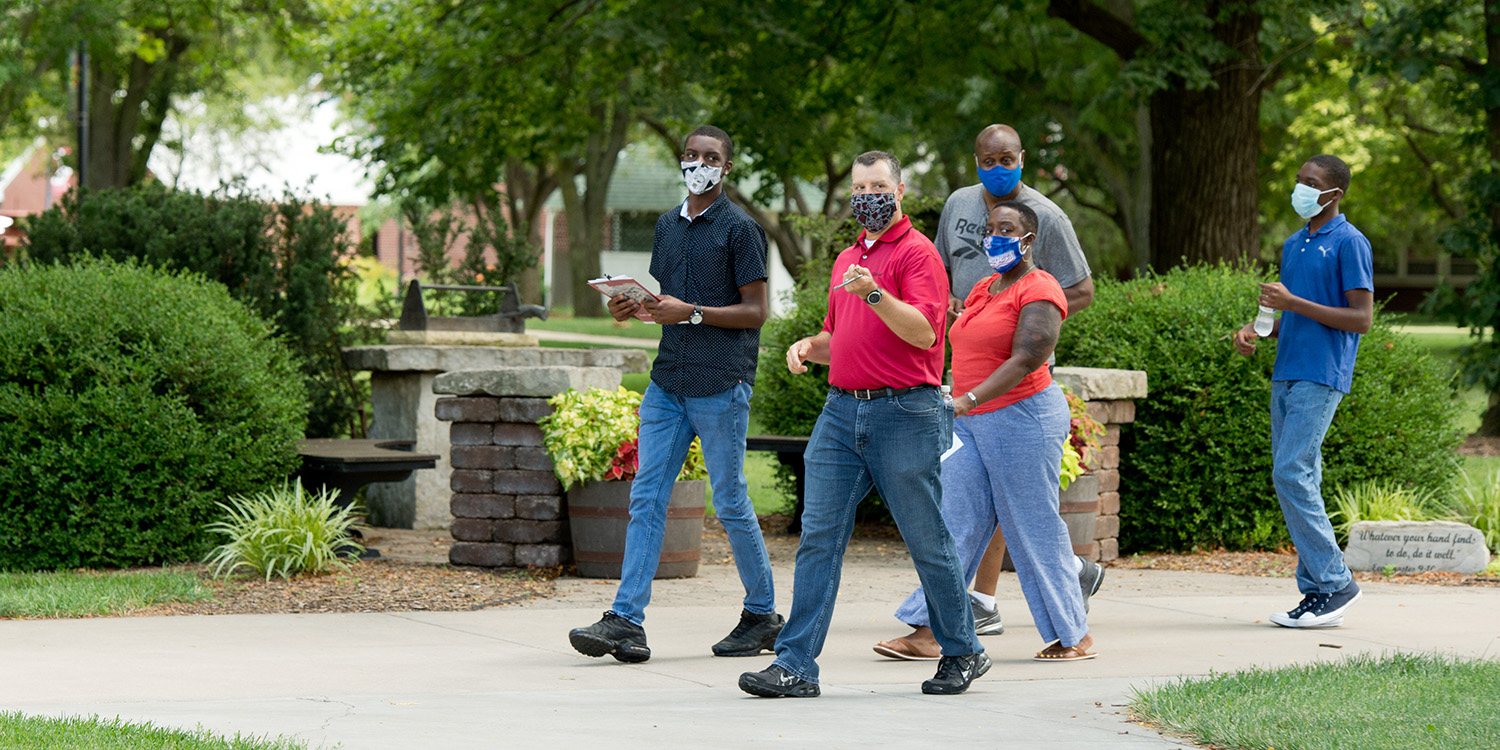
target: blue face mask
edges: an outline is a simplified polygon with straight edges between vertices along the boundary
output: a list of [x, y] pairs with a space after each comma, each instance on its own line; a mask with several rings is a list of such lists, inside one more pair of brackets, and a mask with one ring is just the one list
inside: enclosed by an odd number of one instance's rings
[[982, 242], [990, 266], [999, 273], [1005, 273], [1021, 262], [1028, 248], [1023, 248], [1021, 244], [1023, 240], [1035, 235], [1028, 233], [1022, 237], [1013, 237], [998, 235], [990, 235], [985, 237]]
[[1320, 197], [1324, 194], [1340, 188], [1332, 188], [1320, 192], [1315, 188], [1299, 182], [1294, 188], [1291, 198], [1292, 207], [1301, 218], [1310, 219], [1321, 213], [1325, 206], [1319, 204]]
[[980, 182], [991, 195], [998, 197], [1003, 197], [1010, 194], [1020, 182], [1023, 165], [1019, 165], [1012, 169], [1006, 169], [998, 165], [989, 169], [978, 168], [976, 161], [976, 166]]

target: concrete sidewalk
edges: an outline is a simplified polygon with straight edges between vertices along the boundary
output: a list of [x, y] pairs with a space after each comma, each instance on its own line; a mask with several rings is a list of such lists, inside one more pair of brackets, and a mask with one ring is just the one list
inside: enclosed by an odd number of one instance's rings
[[[1025, 748], [1169, 748], [1183, 745], [1124, 720], [1131, 689], [1187, 675], [1403, 650], [1500, 657], [1500, 590], [1371, 583], [1341, 629], [1308, 632], [1278, 629], [1264, 620], [1270, 612], [1290, 608], [1298, 598], [1292, 580], [1159, 571], [1111, 570], [1089, 616], [1100, 657], [1087, 663], [1041, 664], [1029, 659], [1041, 645], [1012, 573], [1000, 580], [1006, 634], [983, 639], [996, 666], [962, 697], [924, 697], [918, 687], [936, 665], [883, 660], [869, 650], [875, 641], [905, 632], [889, 613], [917, 581], [898, 542], [855, 540], [827, 648], [822, 656], [823, 697], [809, 700], [751, 698], [735, 687], [740, 672], [765, 668], [772, 656], [725, 660], [709, 656], [709, 646], [736, 623], [740, 590], [732, 565], [706, 563], [699, 578], [658, 582], [647, 625], [654, 658], [639, 666], [583, 657], [568, 647], [566, 630], [593, 622], [611, 601], [614, 583], [561, 578], [556, 597], [503, 608], [457, 613], [237, 616], [0, 622], [0, 709], [36, 714], [97, 714], [226, 732], [294, 735], [319, 748], [482, 748], [554, 745], [606, 747], [970, 747], [983, 743]], [[790, 600], [791, 560], [781, 553], [773, 557], [782, 612]]]

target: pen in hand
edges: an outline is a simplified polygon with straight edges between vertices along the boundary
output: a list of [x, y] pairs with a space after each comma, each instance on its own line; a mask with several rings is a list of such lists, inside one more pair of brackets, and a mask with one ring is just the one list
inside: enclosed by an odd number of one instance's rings
[[853, 281], [858, 280], [863, 275], [856, 275], [855, 277], [848, 279], [832, 288], [833, 290], [837, 290], [842, 288], [847, 285]]

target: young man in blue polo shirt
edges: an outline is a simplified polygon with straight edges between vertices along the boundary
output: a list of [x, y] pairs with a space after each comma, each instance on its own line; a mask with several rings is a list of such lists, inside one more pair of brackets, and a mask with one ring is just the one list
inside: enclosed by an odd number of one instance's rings
[[724, 526], [746, 594], [740, 620], [731, 633], [712, 647], [715, 656], [752, 656], [773, 647], [784, 621], [775, 611], [772, 572], [743, 471], [750, 401], [758, 357], [759, 331], [768, 313], [766, 237], [762, 228], [724, 194], [723, 178], [732, 170], [732, 142], [723, 129], [702, 125], [686, 138], [680, 164], [689, 195], [681, 206], [658, 217], [649, 272], [662, 286], [659, 300], [639, 303], [621, 294], [609, 300], [609, 311], [618, 322], [628, 320], [643, 308], [663, 327], [660, 346], [640, 408], [639, 469], [632, 486], [621, 578], [613, 606], [598, 623], [570, 631], [570, 643], [582, 654], [597, 657], [609, 654], [621, 662], [639, 663], [651, 657], [642, 622], [661, 554], [670, 495], [695, 435], [700, 438], [718, 519]]
[[[1272, 378], [1271, 429], [1274, 486], [1299, 559], [1295, 577], [1304, 598], [1294, 610], [1269, 616], [1276, 625], [1294, 628], [1321, 628], [1342, 626], [1344, 612], [1362, 596], [1338, 548], [1321, 493], [1321, 445], [1341, 398], [1349, 392], [1360, 336], [1370, 330], [1373, 314], [1372, 256], [1369, 241], [1340, 213], [1339, 205], [1350, 184], [1350, 167], [1336, 156], [1318, 154], [1301, 166], [1291, 200], [1295, 211], [1309, 223], [1284, 242], [1279, 283], [1261, 284], [1260, 305], [1284, 312], [1269, 335], [1279, 340]], [[1247, 357], [1255, 352], [1257, 335], [1251, 323], [1234, 334], [1235, 349]]]

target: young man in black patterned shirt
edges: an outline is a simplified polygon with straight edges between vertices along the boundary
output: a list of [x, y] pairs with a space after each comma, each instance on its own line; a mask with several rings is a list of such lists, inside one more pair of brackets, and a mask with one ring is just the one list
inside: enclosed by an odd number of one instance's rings
[[[613, 606], [598, 623], [569, 632], [573, 648], [589, 656], [612, 655], [621, 662], [643, 662], [651, 657], [642, 625], [661, 551], [669, 498], [694, 436], [700, 437], [713, 492], [715, 513], [726, 530], [746, 594], [739, 624], [711, 650], [717, 656], [752, 656], [774, 647], [784, 619], [775, 612], [772, 573], [743, 472], [750, 399], [758, 357], [759, 331], [768, 313], [766, 237], [762, 228], [724, 194], [722, 179], [732, 168], [732, 140], [714, 126], [701, 126], [687, 137], [680, 164], [689, 195], [681, 206], [662, 215], [656, 225], [650, 271], [662, 286], [660, 299], [643, 306], [663, 328], [660, 346], [640, 410], [639, 469], [633, 484], [621, 580]], [[640, 311], [642, 304], [621, 295], [610, 299], [609, 310], [616, 320], [625, 321]]]

